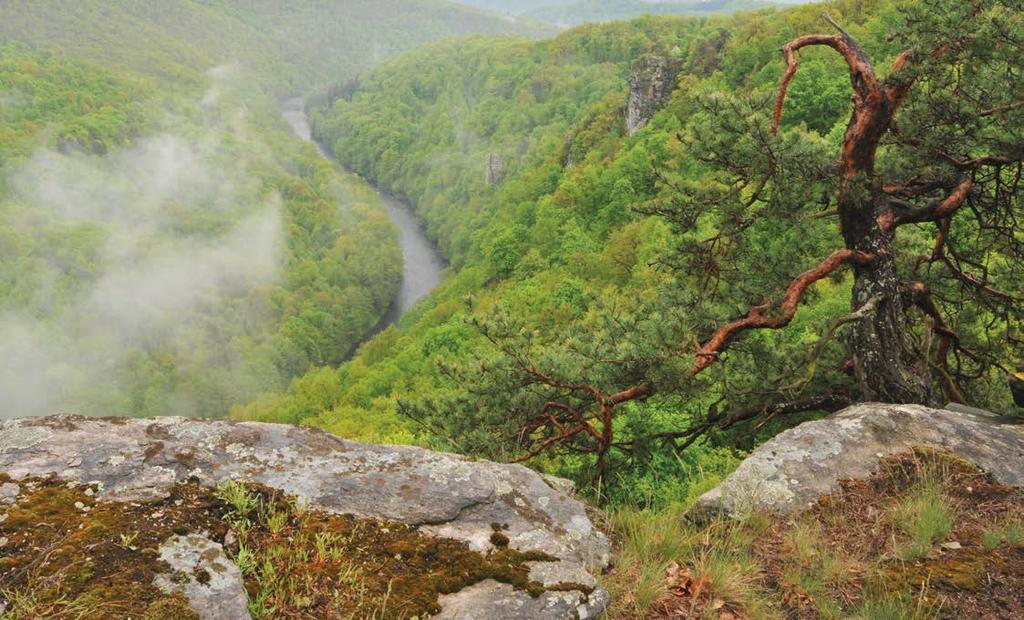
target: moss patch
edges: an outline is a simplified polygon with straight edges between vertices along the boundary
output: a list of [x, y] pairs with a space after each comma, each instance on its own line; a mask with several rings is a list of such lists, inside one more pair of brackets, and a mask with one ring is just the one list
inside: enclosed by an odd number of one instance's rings
[[[302, 508], [293, 499], [266, 487], [234, 484], [218, 489], [201, 488], [195, 480], [177, 484], [166, 498], [157, 501], [124, 503], [95, 500], [97, 489], [87, 486], [70, 486], [56, 478], [18, 480], [22, 491], [15, 504], [0, 507], [0, 607], [7, 606], [7, 618], [71, 617], [182, 620], [196, 618], [181, 595], [165, 593], [152, 584], [156, 575], [172, 572], [159, 558], [159, 547], [174, 535], [205, 531], [242, 570], [254, 618], [268, 617], [422, 617], [439, 611], [438, 597], [492, 578], [538, 597], [547, 589], [529, 578], [529, 563], [556, 560], [542, 553], [513, 551], [496, 528], [504, 544], [483, 555], [459, 541], [422, 535], [416, 528], [400, 523], [329, 514]], [[182, 580], [209, 581], [209, 575], [181, 575]], [[586, 589], [572, 584], [557, 584], [549, 590]], [[0, 484], [10, 480], [0, 474]]]
[[[159, 558], [157, 548], [178, 530], [227, 532], [216, 515], [216, 500], [193, 484], [178, 484], [166, 499], [150, 503], [108, 503], [95, 501], [95, 488], [87, 486], [69, 487], [57, 478], [18, 480], [22, 492], [15, 505], [0, 509], [5, 517], [0, 525], [0, 537], [7, 540], [0, 552], [0, 597], [8, 606], [6, 618], [85, 617], [98, 619], [135, 617], [180, 620], [197, 618], [182, 596], [166, 594], [152, 584], [154, 576], [169, 569]], [[0, 483], [10, 480], [0, 476]]]
[[471, 551], [464, 542], [421, 535], [415, 527], [395, 522], [377, 521], [302, 510], [295, 502], [277, 491], [261, 487], [247, 487], [254, 500], [238, 502], [248, 513], [229, 515], [239, 540], [228, 553], [253, 559], [239, 563], [245, 573], [254, 617], [300, 614], [304, 617], [420, 617], [439, 612], [438, 595], [456, 592], [485, 579], [493, 579], [538, 596], [546, 590], [540, 583], [530, 580], [528, 562], [556, 560], [545, 554], [500, 548], [484, 554]]

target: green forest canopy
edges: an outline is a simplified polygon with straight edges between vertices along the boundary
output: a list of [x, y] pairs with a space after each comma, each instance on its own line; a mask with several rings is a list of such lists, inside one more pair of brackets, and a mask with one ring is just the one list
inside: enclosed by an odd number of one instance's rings
[[[579, 27], [549, 41], [477, 39], [458, 43], [444, 42], [397, 57], [361, 80], [357, 89], [317, 119], [316, 132], [331, 144], [344, 163], [412, 201], [458, 272], [400, 326], [376, 337], [344, 368], [313, 371], [282, 394], [269, 395], [233, 413], [240, 417], [318, 425], [347, 436], [376, 441], [410, 441], [503, 459], [523, 456], [523, 421], [537, 412], [538, 392], [502, 351], [528, 351], [538, 365], [567, 380], [585, 373], [590, 381], [624, 387], [640, 377], [677, 386], [691, 358], [659, 357], [687, 333], [706, 333], [739, 315], [836, 247], [827, 201], [821, 203], [822, 216], [798, 221], [768, 218], [743, 231], [743, 242], [716, 264], [724, 282], [749, 282], [752, 286], [722, 287], [716, 297], [697, 295], [708, 279], [702, 270], [678, 271], [663, 268], [679, 250], [728, 226], [729, 211], [706, 213], [685, 231], [656, 214], [676, 209], [678, 197], [727, 182], [698, 157], [712, 149], [739, 148], [722, 123], [769, 128], [771, 104], [784, 68], [778, 49], [798, 35], [823, 30], [820, 6], [701, 19], [644, 17], [631, 22]], [[694, 382], [621, 407], [614, 421], [616, 437], [631, 448], [617, 455], [606, 492], [613, 500], [668, 501], [700, 491], [694, 471], [729, 467], [733, 446], [746, 446], [812, 413], [726, 431], [711, 430], [705, 443], [685, 451], [663, 440], [633, 445], [632, 439], [678, 432], [721, 412], [751, 407], [770, 385], [786, 384], [809, 394], [830, 385], [845, 385], [843, 338], [824, 338], [830, 321], [849, 313], [851, 278], [839, 275], [818, 282], [787, 330], [754, 332], [732, 347], [725, 361]], [[782, 135], [792, 141], [795, 157], [836, 161], [849, 110], [850, 80], [843, 59], [825, 50], [807, 50], [789, 92]], [[634, 137], [625, 134], [623, 118], [630, 64], [645, 52], [675, 56], [684, 69], [670, 104]], [[889, 35], [907, 7], [888, 1], [832, 2], [829, 13], [855, 36], [882, 68], [901, 50]], [[965, 345], [1012, 364], [1012, 343], [988, 327], [996, 316], [983, 306], [953, 304], [950, 323]], [[1005, 413], [1014, 410], [1003, 372], [993, 369], [969, 384], [970, 401]], [[583, 480], [591, 479], [593, 460], [572, 447], [534, 459], [534, 465]], [[911, 258], [934, 242], [924, 225], [904, 236]], [[1016, 266], [991, 271], [1000, 288], [1020, 297]], [[483, 168], [497, 154], [508, 170], [503, 183], [489, 185]], [[948, 280], [933, 280], [935, 289], [955, 293]], [[1019, 308], [1004, 327], [1019, 331]], [[808, 379], [805, 361], [813, 353], [816, 371]], [[986, 260], [1003, 263], [997, 251]]]
[[662, 15], [707, 15], [717, 13], [729, 13], [771, 6], [806, 3], [811, 0], [458, 0], [463, 4], [533, 19], [562, 26], [573, 25], [588, 22], [598, 22], [635, 17], [647, 14]]
[[[733, 346], [720, 364], [693, 383], [680, 384], [691, 356], [673, 349], [741, 314], [836, 247], [827, 184], [790, 183], [794, 190], [815, 190], [816, 218], [770, 217], [733, 232], [738, 212], [722, 207], [684, 219], [709, 191], [727, 197], [734, 179], [711, 165], [723, 152], [755, 164], [758, 143], [733, 138], [770, 133], [770, 107], [784, 68], [777, 50], [788, 40], [824, 28], [818, 6], [707, 17], [652, 17], [576, 28], [548, 41], [530, 39], [544, 30], [433, 2], [358, 3], [351, 6], [314, 2], [293, 11], [282, 1], [175, 0], [155, 7], [131, 1], [93, 0], [73, 4], [45, 0], [0, 11], [0, 123], [1, 336], [15, 352], [0, 369], [6, 416], [64, 407], [87, 413], [221, 415], [228, 407], [237, 418], [309, 424], [364, 440], [415, 443], [502, 459], [522, 458], [524, 419], [536, 414], [538, 394], [515, 367], [515, 352], [526, 351], [551, 373], [624, 388], [639, 379], [660, 386], [655, 396], [622, 404], [612, 423], [619, 442], [603, 494], [612, 501], [662, 503], [699, 493], [703, 474], [727, 471], [744, 448], [816, 411], [724, 430], [713, 425], [703, 442], [685, 450], [665, 436], [757, 403], [768, 384], [818, 396], [830, 385], [846, 385], [843, 338], [827, 338], [829, 322], [849, 312], [851, 278], [840, 273], [817, 282], [787, 330], [755, 332]], [[392, 299], [401, 267], [395, 235], [368, 188], [296, 142], [279, 117], [276, 96], [330, 84], [342, 97], [314, 116], [315, 131], [349, 167], [413, 202], [454, 273], [428, 300], [342, 363]], [[850, 79], [842, 59], [826, 50], [806, 50], [786, 103], [781, 145], [797, 164], [835, 160], [849, 113]], [[958, 303], [960, 290], [934, 278], [960, 346], [1012, 366], [1019, 313], [997, 331], [1000, 307]], [[622, 121], [632, 63], [646, 53], [669, 57], [682, 68], [678, 90], [646, 128], [629, 137]], [[883, 68], [901, 51], [891, 34], [913, 2], [840, 0], [828, 8]], [[993, 288], [1019, 299], [1020, 266], [1000, 253], [1012, 237], [976, 246]], [[966, 389], [970, 402], [1004, 412], [1015, 411], [1001, 372], [982, 365]], [[571, 444], [533, 460], [536, 466], [586, 482], [593, 479], [593, 456]], [[695, 246], [728, 230], [743, 240], [700, 264], [685, 263]], [[904, 237], [908, 255], [929, 251], [935, 236], [924, 223]], [[469, 32], [512, 34], [441, 40], [367, 70], [393, 52], [448, 35]], [[968, 137], [1014, 145], [1015, 134], [980, 123]], [[880, 159], [889, 171], [919, 163], [904, 150], [887, 146]], [[1011, 37], [1018, 14], [984, 23], [991, 37]], [[920, 121], [940, 89], [908, 101], [909, 114]], [[232, 277], [202, 278], [188, 257]], [[1011, 129], [1018, 107], [987, 115]], [[709, 282], [749, 282], [704, 295]], [[971, 75], [976, 87], [994, 83], [987, 69]], [[1000, 96], [1020, 100], [1013, 83]], [[985, 68], [1007, 60], [988, 53]], [[164, 300], [159, 290], [188, 292]], [[502, 173], [485, 175], [489, 161]]]
[[307, 146], [298, 143], [280, 117], [276, 97], [356, 75], [393, 52], [442, 36], [471, 32], [543, 32], [475, 11], [433, 1], [331, 3], [239, 2], [180, 0], [155, 4], [121, 0], [90, 0], [72, 3], [46, 1], [0, 5], [0, 144], [0, 331], [8, 354], [0, 365], [0, 416], [70, 411], [91, 414], [222, 416], [232, 404], [249, 401], [262, 391], [284, 389], [290, 379], [314, 367], [338, 365], [387, 310], [397, 289], [402, 267], [396, 233], [370, 189], [353, 177], [342, 175]]

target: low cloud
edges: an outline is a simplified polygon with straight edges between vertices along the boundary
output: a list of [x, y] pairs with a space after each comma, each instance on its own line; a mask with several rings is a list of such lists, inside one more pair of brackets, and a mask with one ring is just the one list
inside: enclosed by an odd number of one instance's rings
[[[75, 281], [85, 283], [67, 298], [55, 299], [56, 281], [64, 277], [68, 268], [55, 256], [38, 255], [47, 265], [37, 278], [32, 306], [37, 314], [11, 310], [0, 315], [0, 418], [79, 411], [88, 404], [103, 401], [104, 390], [114, 395], [136, 379], [123, 374], [133, 361], [152, 352], [188, 355], [187, 345], [215, 337], [223, 309], [231, 308], [230, 321], [255, 329], [266, 320], [265, 311], [254, 299], [278, 278], [283, 246], [280, 197], [261, 191], [260, 182], [247, 172], [247, 164], [225, 153], [215, 136], [196, 141], [165, 133], [104, 157], [41, 151], [9, 173], [7, 180], [19, 209], [59, 225], [94, 224], [104, 232], [96, 272]], [[182, 386], [163, 413], [193, 414], [197, 405], [190, 400], [188, 386]], [[100, 412], [112, 415], [136, 413], [130, 409]]]

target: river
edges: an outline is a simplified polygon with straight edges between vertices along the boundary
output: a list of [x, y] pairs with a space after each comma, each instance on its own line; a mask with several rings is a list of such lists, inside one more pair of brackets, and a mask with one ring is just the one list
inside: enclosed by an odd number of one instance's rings
[[[400, 242], [403, 259], [403, 276], [400, 290], [391, 307], [373, 333], [397, 322], [403, 314], [431, 291], [440, 282], [444, 263], [433, 244], [426, 235], [421, 224], [407, 203], [370, 183], [390, 217], [400, 232]], [[293, 98], [283, 101], [281, 108], [282, 114], [298, 137], [314, 144], [322, 156], [334, 160], [333, 156], [321, 145], [314, 140], [301, 98]]]

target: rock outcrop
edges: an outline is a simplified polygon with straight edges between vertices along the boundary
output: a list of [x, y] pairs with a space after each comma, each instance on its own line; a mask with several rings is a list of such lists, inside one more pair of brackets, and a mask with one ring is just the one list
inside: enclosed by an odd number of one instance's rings
[[[464, 541], [472, 549], [486, 553], [497, 545], [550, 558], [530, 563], [529, 580], [553, 587], [538, 596], [489, 579], [442, 598], [442, 618], [594, 618], [602, 612], [609, 598], [591, 574], [609, 565], [610, 547], [607, 538], [593, 526], [582, 504], [571, 496], [565, 484], [552, 484], [527, 467], [476, 461], [412, 447], [363, 445], [315, 429], [257, 423], [191, 420], [180, 418], [143, 419], [62, 417], [0, 421], [0, 473], [11, 480], [0, 492], [17, 496], [17, 481], [56, 475], [63, 482], [91, 485], [98, 501], [137, 502], [162, 498], [175, 485], [188, 479], [210, 488], [235, 479], [279, 490], [320, 511], [412, 524], [428, 536]], [[179, 580], [165, 585], [183, 593], [203, 617], [216, 618], [237, 613], [241, 593], [237, 568], [228, 565], [220, 545], [204, 538], [202, 532], [189, 532], [167, 541], [160, 551], [170, 565], [182, 564], [216, 576], [201, 583]], [[227, 593], [211, 608], [210, 583]], [[501, 528], [500, 542], [495, 540], [495, 528]], [[192, 566], [203, 561], [211, 567]]]
[[847, 408], [823, 420], [808, 422], [780, 434], [759, 447], [722, 484], [700, 497], [687, 515], [698, 520], [720, 515], [740, 517], [753, 511], [763, 510], [787, 514], [802, 510], [819, 498], [833, 491], [840, 479], [867, 478], [883, 458], [919, 447], [947, 451], [981, 468], [1001, 484], [1016, 487], [1024, 486], [1024, 426], [980, 410], [957, 406], [939, 409], [913, 405], [893, 405], [866, 403]]
[[503, 157], [498, 153], [488, 153], [485, 165], [485, 180], [488, 186], [493, 187], [499, 185], [504, 181], [506, 174], [506, 166]]
[[682, 65], [680, 61], [662, 56], [645, 55], [633, 63], [629, 82], [630, 92], [626, 115], [626, 127], [630, 135], [635, 133], [649, 122], [656, 112], [663, 108], [668, 102], [675, 87]]

